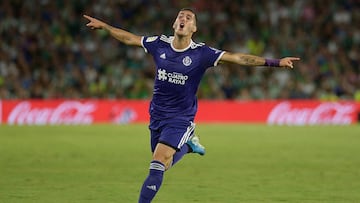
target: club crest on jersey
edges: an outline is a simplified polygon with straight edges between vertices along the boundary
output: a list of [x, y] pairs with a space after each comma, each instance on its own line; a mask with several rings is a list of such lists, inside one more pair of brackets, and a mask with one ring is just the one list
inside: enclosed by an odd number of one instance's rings
[[187, 57], [184, 57], [182, 63], [183, 61], [183, 65], [188, 66], [190, 66], [192, 62], [192, 60], [189, 56], [185, 56]]

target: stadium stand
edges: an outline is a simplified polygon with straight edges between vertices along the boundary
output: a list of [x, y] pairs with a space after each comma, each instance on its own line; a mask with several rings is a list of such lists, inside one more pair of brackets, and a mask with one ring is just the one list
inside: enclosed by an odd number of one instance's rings
[[224, 50], [243, 52], [274, 58], [284, 57], [289, 55], [301, 57], [301, 62], [296, 64], [293, 70], [260, 67], [250, 68], [223, 64], [218, 67], [209, 69], [200, 86], [198, 97], [204, 99], [227, 99], [240, 100], [283, 99], [360, 100], [360, 26], [360, 2], [351, 0], [337, 1], [314, 0], [264, 1], [260, 4], [250, 0], [194, 1], [176, 1], [154, 0], [124, 0], [120, 1], [70, 0], [63, 1], [55, 0], [16, 1], [5, 0], [0, 2], [0, 99], [48, 99], [65, 98], [74, 99], [81, 98], [146, 99], [151, 97], [152, 81], [154, 77], [152, 60], [141, 48], [127, 47], [121, 44], [101, 30], [91, 31], [84, 25], [88, 22], [81, 15], [87, 14], [97, 17], [115, 26], [121, 27], [140, 35], [172, 34], [171, 25], [179, 8], [192, 5], [198, 13], [198, 31], [193, 40]]

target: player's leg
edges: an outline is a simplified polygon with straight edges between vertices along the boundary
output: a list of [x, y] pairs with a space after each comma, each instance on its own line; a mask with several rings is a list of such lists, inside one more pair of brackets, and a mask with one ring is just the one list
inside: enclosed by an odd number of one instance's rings
[[[152, 127], [156, 125], [151, 125], [150, 124], [151, 134], [151, 142], [153, 154], [153, 160], [150, 165], [150, 171], [148, 176], [144, 182], [140, 194], [139, 203], [151, 202], [151, 201], [155, 196], [159, 189], [162, 183], [164, 172], [172, 165], [178, 162], [183, 156], [190, 151], [190, 145], [186, 144], [193, 132], [195, 127], [196, 126], [192, 123], [189, 125], [184, 124], [184, 122], [166, 122], [169, 124], [163, 124], [159, 123], [156, 128]], [[156, 122], [151, 122], [153, 124]]]
[[152, 121], [150, 126], [151, 130], [151, 147], [153, 154], [155, 149], [155, 148], [159, 142], [165, 143], [166, 145], [171, 146], [176, 150], [176, 152], [173, 157], [164, 162], [166, 170], [177, 163], [185, 154], [190, 153], [197, 153], [201, 155], [205, 155], [205, 148], [200, 144], [198, 136], [194, 134], [196, 124], [192, 121], [188, 122], [181, 122], [179, 123], [175, 122], [171, 122], [171, 126], [169, 126], [162, 128], [162, 131], [159, 130], [162, 122]]
[[182, 135], [180, 140], [178, 143], [177, 147], [178, 149], [176, 153], [174, 154], [171, 166], [175, 165], [177, 162], [181, 160], [184, 155], [190, 152], [192, 152], [192, 150], [188, 144], [187, 143], [189, 139], [192, 135], [195, 129], [195, 123], [191, 122], [190, 123], [190, 124], [183, 133], [181, 131], [180, 134], [182, 133]]
[[191, 152], [191, 149], [188, 144], [184, 144], [174, 155], [172, 161], [169, 166], [169, 168], [174, 165], [179, 161], [181, 160], [184, 155]]
[[198, 136], [197, 137], [194, 133], [195, 129], [195, 124], [194, 122], [190, 122], [190, 127], [189, 125], [184, 135], [184, 139], [186, 143], [182, 145], [180, 149], [174, 154], [172, 165], [176, 164], [185, 154], [190, 153], [197, 153], [201, 155], [204, 155], [205, 153], [205, 147], [203, 147], [200, 143]]
[[139, 203], [147, 203], [151, 202], [154, 197], [159, 190], [163, 180], [163, 176], [166, 169], [165, 164], [165, 163], [170, 163], [173, 156], [176, 151], [175, 149], [171, 147], [161, 143], [158, 143], [154, 151], [153, 155], [153, 159], [150, 164], [150, 169], [148, 177], [145, 180], [142, 187], [139, 199]]
[[197, 153], [201, 155], [205, 155], [205, 147], [200, 144], [198, 136], [194, 135], [177, 151], [174, 155], [171, 164], [171, 166], [175, 165], [185, 154], [190, 153]]

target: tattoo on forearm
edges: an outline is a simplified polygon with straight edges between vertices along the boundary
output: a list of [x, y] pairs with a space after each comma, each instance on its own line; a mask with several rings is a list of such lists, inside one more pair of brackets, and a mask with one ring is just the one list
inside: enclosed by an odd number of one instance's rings
[[246, 55], [242, 55], [244, 56], [240, 56], [240, 59], [243, 65], [254, 66], [259, 65], [263, 65], [264, 61], [264, 59], [260, 57], [256, 56]]

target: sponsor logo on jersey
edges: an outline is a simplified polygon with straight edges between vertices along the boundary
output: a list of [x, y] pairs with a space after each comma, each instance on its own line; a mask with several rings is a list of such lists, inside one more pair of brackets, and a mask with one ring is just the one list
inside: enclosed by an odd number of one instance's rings
[[157, 76], [158, 80], [162, 81], [166, 81], [170, 83], [181, 85], [185, 85], [186, 81], [188, 78], [188, 76], [181, 73], [174, 72], [170, 73], [166, 72], [166, 70], [164, 69], [158, 69], [158, 74]]

